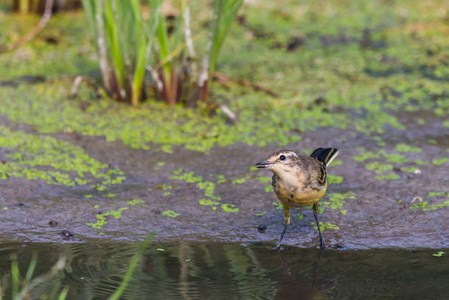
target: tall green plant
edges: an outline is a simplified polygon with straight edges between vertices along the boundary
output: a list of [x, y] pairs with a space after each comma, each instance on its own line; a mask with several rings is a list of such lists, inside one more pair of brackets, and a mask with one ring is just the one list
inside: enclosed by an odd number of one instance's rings
[[[152, 88], [170, 105], [183, 101], [197, 101], [198, 93], [188, 92], [196, 89], [202, 91], [202, 100], [207, 101], [209, 82], [214, 72], [219, 52], [224, 42], [228, 30], [244, 0], [215, 0], [208, 45], [204, 56], [202, 71], [199, 75], [195, 70], [199, 69], [192, 58], [195, 54], [193, 47], [193, 38], [190, 33], [189, 12], [186, 0], [181, 0], [181, 12], [177, 19], [174, 34], [168, 34], [166, 21], [161, 10], [162, 0], [148, 0], [150, 14], [148, 19], [143, 18], [138, 0], [82, 0], [90, 26], [96, 38], [96, 44], [104, 87], [111, 96], [121, 101], [129, 102], [134, 105], [138, 104], [149, 87], [145, 86], [146, 74], [150, 75], [153, 83]], [[156, 60], [150, 65], [150, 54], [153, 49]]]
[[147, 64], [152, 44], [158, 23], [160, 11], [160, 4], [151, 8], [151, 15], [148, 21], [145, 21], [142, 16], [139, 0], [82, 0], [89, 24], [96, 37], [96, 45], [99, 57], [102, 76], [104, 85], [108, 93], [118, 100], [128, 102], [136, 106], [143, 95], [145, 68]]

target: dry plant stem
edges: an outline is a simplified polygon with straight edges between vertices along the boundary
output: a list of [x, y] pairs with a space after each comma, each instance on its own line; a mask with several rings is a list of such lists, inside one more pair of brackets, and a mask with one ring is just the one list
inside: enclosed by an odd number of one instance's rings
[[219, 106], [222, 112], [232, 121], [233, 121], [234, 125], [237, 125], [237, 115], [225, 105], [223, 104], [222, 104]]
[[163, 91], [163, 83], [159, 75], [151, 66], [147, 66], [146, 68], [151, 74], [151, 75], [155, 82], [158, 90], [161, 94]]
[[78, 95], [78, 93], [80, 85], [82, 82], [83, 81], [87, 82], [89, 86], [90, 86], [94, 89], [97, 94], [99, 94], [99, 88], [93, 79], [89, 77], [81, 75], [79, 75], [75, 77], [72, 87], [71, 92], [71, 96], [74, 97]]
[[190, 11], [188, 6], [186, 6], [184, 14], [184, 28], [186, 44], [187, 49], [192, 62], [190, 66], [192, 73], [192, 78], [196, 78], [197, 74], [197, 70], [196, 65], [197, 64], [193, 63], [193, 59], [196, 56], [193, 44], [191, 31], [190, 24]]
[[[208, 42], [206, 47], [205, 56], [202, 61], [202, 69], [200, 72], [198, 80], [198, 86], [202, 92], [202, 102], [206, 102], [208, 97], [208, 93], [209, 71], [209, 54], [211, 50], [213, 34], [211, 30], [209, 33], [209, 37]], [[215, 14], [212, 11], [212, 18], [210, 19], [216, 18]]]
[[[202, 65], [202, 69], [199, 76], [198, 81], [198, 86], [202, 92], [202, 101], [205, 102], [207, 101], [208, 90], [209, 68], [209, 60], [208, 56], [203, 57]], [[210, 51], [211, 44], [212, 44], [210, 40], [207, 47], [208, 48], [207, 52]]]
[[235, 80], [230, 78], [226, 75], [222, 73], [214, 73], [213, 75], [213, 79], [217, 79], [218, 83], [223, 85], [231, 83], [232, 84], [236, 84], [254, 89], [256, 91], [260, 91], [265, 93], [271, 96], [276, 98], [280, 96], [279, 94], [275, 92], [260, 85], [253, 83], [246, 79], [237, 79]]
[[100, 67], [105, 88], [109, 93], [111, 89], [111, 85], [109, 69], [107, 59], [105, 42], [104, 33], [104, 26], [103, 19], [102, 15], [103, 13], [102, 9], [104, 0], [97, 0], [101, 2], [98, 6], [98, 10], [95, 17], [96, 17], [98, 34], [97, 39], [98, 47], [98, 51], [100, 63]]
[[15, 43], [6, 47], [6, 52], [12, 51], [18, 48], [24, 44], [31, 40], [40, 32], [45, 28], [52, 15], [52, 10], [54, 2], [54, 0], [46, 0], [45, 6], [45, 10], [43, 16], [38, 24], [32, 31]]

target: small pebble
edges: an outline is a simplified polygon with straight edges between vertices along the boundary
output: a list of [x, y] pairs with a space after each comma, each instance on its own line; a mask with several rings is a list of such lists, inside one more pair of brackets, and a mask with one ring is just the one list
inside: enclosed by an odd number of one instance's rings
[[257, 228], [260, 233], [264, 233], [266, 231], [267, 227], [265, 224], [262, 224], [257, 227], [259, 228]]
[[70, 231], [66, 230], [62, 230], [61, 234], [64, 240], [68, 240], [74, 237], [74, 236]]

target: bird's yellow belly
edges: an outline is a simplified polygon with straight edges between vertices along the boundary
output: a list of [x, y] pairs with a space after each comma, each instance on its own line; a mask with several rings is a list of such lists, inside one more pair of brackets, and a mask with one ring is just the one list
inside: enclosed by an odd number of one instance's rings
[[292, 191], [288, 189], [280, 189], [275, 191], [278, 198], [282, 203], [285, 206], [293, 208], [297, 208], [309, 206], [314, 204], [318, 202], [324, 195], [326, 191], [327, 185], [320, 189], [309, 189]]

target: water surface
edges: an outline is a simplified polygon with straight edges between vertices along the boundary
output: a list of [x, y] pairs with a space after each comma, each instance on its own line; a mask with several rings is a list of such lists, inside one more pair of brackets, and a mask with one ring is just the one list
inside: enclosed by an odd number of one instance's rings
[[[144, 254], [124, 295], [127, 299], [311, 299], [444, 299], [449, 294], [449, 261], [445, 256], [437, 257], [432, 255], [441, 251], [432, 249], [406, 250], [402, 249], [338, 250], [327, 249], [322, 252], [318, 249], [287, 247], [280, 252], [275, 251], [270, 244], [183, 243], [153, 244]], [[5, 299], [11, 298], [10, 272], [11, 268], [10, 254], [17, 253], [21, 275], [23, 278], [33, 253], [37, 253], [38, 259], [34, 278], [48, 272], [60, 256], [65, 256], [68, 262], [64, 270], [32, 289], [32, 298], [59, 292], [65, 286], [69, 287], [68, 299], [104, 299], [116, 289], [122, 280], [131, 258], [138, 249], [139, 243], [105, 243], [101, 244], [85, 243], [76, 244], [72, 243], [61, 244], [31, 243], [27, 244], [5, 244], [0, 247], [0, 271]]]

